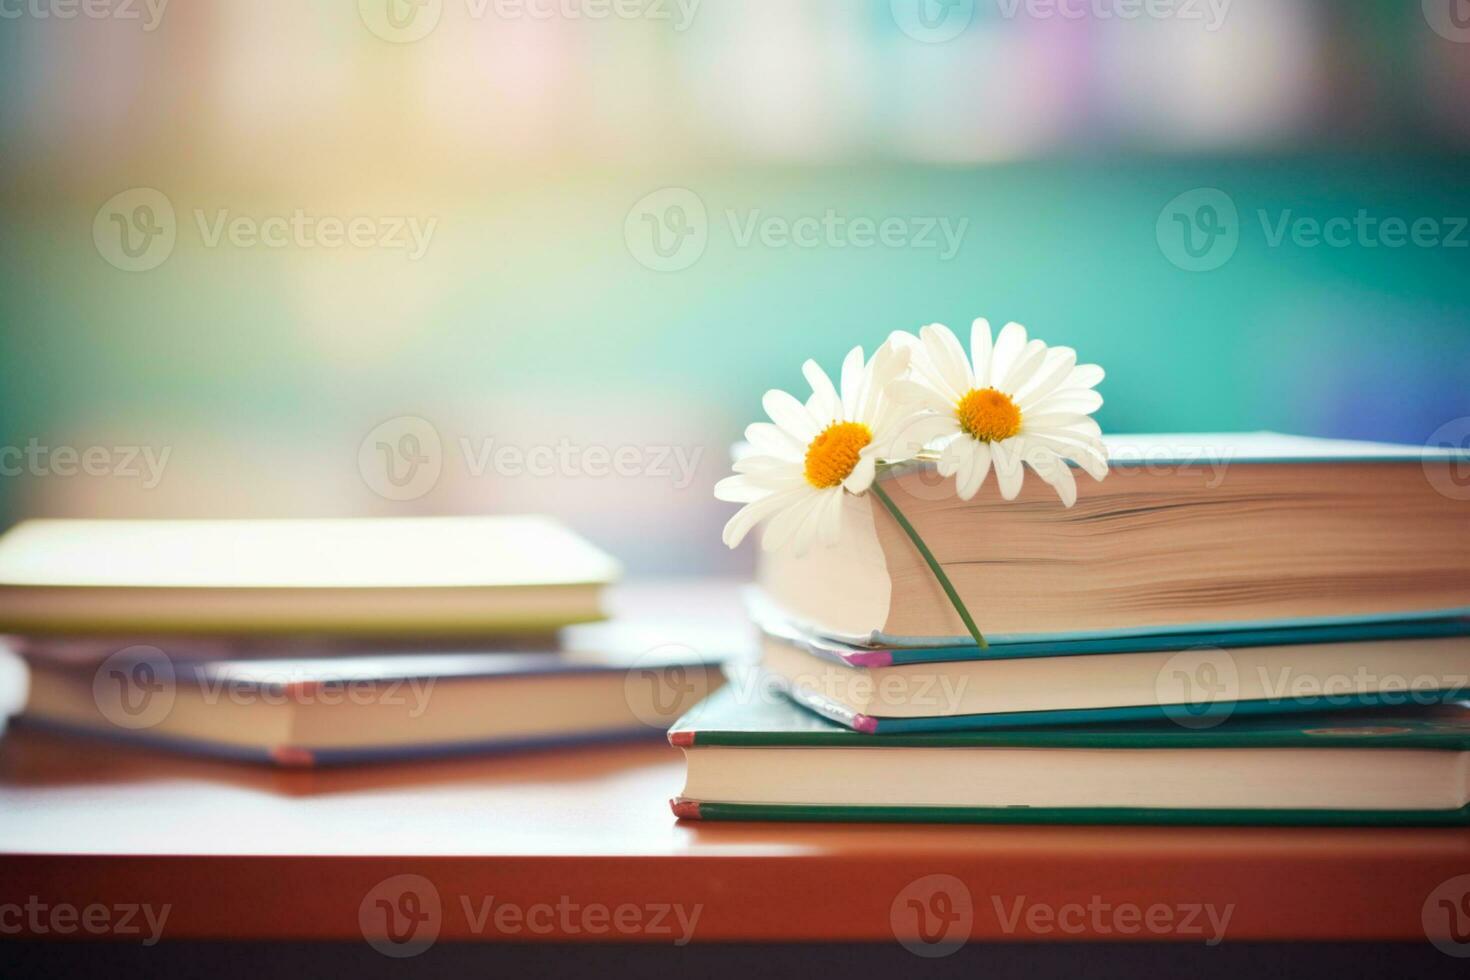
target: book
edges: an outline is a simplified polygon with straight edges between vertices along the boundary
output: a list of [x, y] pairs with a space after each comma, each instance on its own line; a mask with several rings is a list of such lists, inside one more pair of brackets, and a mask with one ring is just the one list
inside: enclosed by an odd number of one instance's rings
[[685, 751], [687, 771], [683, 793], [670, 802], [675, 815], [684, 819], [743, 820], [1142, 824], [1460, 825], [1470, 823], [1470, 706], [1462, 704], [1405, 710], [1270, 717], [1234, 717], [1203, 731], [1166, 722], [876, 736], [854, 732], [775, 696], [745, 697], [734, 683], [709, 697], [673, 726], [668, 740]]
[[1422, 704], [1470, 699], [1470, 617], [1363, 625], [1308, 627], [1264, 633], [1214, 634], [1210, 646], [1191, 634], [1158, 634], [1130, 643], [1119, 639], [997, 644], [990, 647], [858, 648], [799, 630], [778, 618], [769, 605], [755, 595], [750, 607], [762, 631], [760, 664], [770, 684], [803, 706], [856, 731], [879, 733], [1069, 724], [1171, 718], [1202, 724], [1237, 713], [1333, 710], [1384, 704]]
[[[1016, 501], [1006, 501], [989, 485], [970, 501], [959, 500], [928, 459], [896, 467], [882, 478], [883, 487], [929, 545], [989, 641], [998, 643], [1085, 640], [1173, 633], [1271, 629], [1470, 614], [1470, 496], [1461, 491], [1470, 470], [1470, 453], [1462, 449], [1386, 445], [1255, 433], [1117, 437], [1107, 440], [1112, 469], [1105, 481], [1080, 480], [1076, 506], [1064, 509], [1041, 481], [1028, 480]], [[762, 553], [758, 577], [766, 592], [804, 629], [857, 645], [908, 647], [975, 644], [934, 576], [893, 518], [869, 495], [847, 497], [841, 542], [798, 555], [788, 550]]]
[[549, 631], [565, 624], [599, 619], [601, 589], [620, 574], [616, 561], [560, 524], [542, 517], [299, 520], [38, 520], [23, 522], [0, 537], [0, 633], [176, 634], [181, 633], [512, 634]]
[[29, 693], [19, 721], [24, 724], [190, 752], [297, 767], [508, 750], [596, 741], [661, 737], [671, 722], [723, 681], [720, 654], [670, 645], [639, 653], [572, 650], [556, 653], [465, 652], [453, 651], [236, 660], [190, 659], [186, 649], [137, 646], [121, 649], [104, 659], [23, 655], [30, 669]]

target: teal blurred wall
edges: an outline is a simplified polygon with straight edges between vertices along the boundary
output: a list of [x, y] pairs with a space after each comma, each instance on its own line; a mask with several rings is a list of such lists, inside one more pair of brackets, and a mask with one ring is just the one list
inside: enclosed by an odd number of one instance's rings
[[[1466, 49], [1372, 5], [1300, 5], [1314, 54], [1360, 47], [1386, 71], [1368, 110], [1333, 102], [1332, 72], [1302, 74], [1311, 105], [1239, 139], [1230, 115], [1213, 145], [1173, 148], [1152, 144], [1080, 84], [1071, 107], [1045, 142], [1021, 150], [926, 153], [920, 137], [836, 143], [787, 158], [797, 131], [779, 130], [770, 145], [694, 135], [686, 123], [658, 123], [659, 95], [623, 71], [597, 70], [595, 44], [557, 53], [580, 67], [574, 96], [527, 67], [537, 84], [472, 87], [448, 116], [405, 99], [396, 83], [423, 53], [377, 44], [345, 73], [322, 75], [315, 53], [345, 42], [309, 38], [256, 68], [269, 112], [258, 118], [233, 97], [180, 85], [228, 56], [232, 31], [269, 45], [271, 26], [181, 12], [160, 28], [161, 60], [99, 59], [89, 70], [100, 94], [46, 87], [54, 72], [35, 52], [67, 48], [55, 25], [2, 23], [14, 99], [2, 115], [15, 160], [0, 190], [0, 446], [145, 447], [169, 453], [161, 479], [24, 472], [0, 477], [0, 515], [394, 514], [537, 510], [560, 514], [643, 572], [744, 569], [749, 555], [725, 555], [717, 531], [729, 509], [708, 493], [766, 387], [799, 388], [804, 357], [834, 367], [847, 347], [932, 321], [1016, 320], [1108, 369], [1100, 421], [1110, 431], [1258, 429], [1422, 442], [1444, 424], [1470, 416], [1470, 180], [1459, 132], [1422, 92], [1464, 92]], [[198, 223], [222, 210], [253, 222], [299, 209], [317, 216], [413, 217], [434, 227], [422, 258], [391, 248], [209, 244]], [[112, 194], [133, 187], [157, 188], [173, 207], [176, 242], [164, 262], [142, 273], [120, 270], [93, 240], [94, 222]], [[542, 142], [496, 144], [495, 119], [541, 133], [517, 113], [524, 100], [576, 101], [588, 86], [624, 87], [637, 145], [559, 112]], [[436, 479], [417, 488], [388, 488], [363, 468], [377, 429], [397, 454], [406, 416], [426, 421], [439, 441]], [[636, 449], [641, 471], [625, 475], [476, 466], [501, 446]], [[1279, 221], [1350, 219], [1432, 220], [1436, 242], [1392, 246], [1356, 230], [1344, 246], [1271, 237]], [[1190, 272], [1173, 212], [1204, 221], [1202, 188], [1221, 191], [1237, 212], [1208, 269]], [[750, 220], [782, 226], [831, 214], [847, 229], [810, 247], [740, 240]], [[655, 226], [671, 236], [690, 219], [707, 244], [666, 271], [641, 235]], [[466, 106], [484, 114], [488, 143], [434, 142]], [[852, 239], [853, 219], [897, 222], [906, 242], [862, 247]], [[899, 44], [880, 4], [866, 11], [855, 46]], [[671, 211], [646, 196], [672, 187], [691, 192], [704, 214]], [[1088, 60], [1088, 46], [1069, 36], [1047, 55], [1059, 71]], [[836, 88], [816, 99], [813, 118], [842, 111], [851, 92]], [[949, 94], [954, 106], [1022, 95], [978, 89]], [[930, 222], [963, 232], [950, 256], [938, 228], [912, 241]], [[302, 111], [280, 73], [325, 108]], [[108, 35], [85, 35], [85, 51], [114, 52]], [[735, 91], [742, 112], [767, 105], [759, 93]], [[930, 130], [971, 119], [952, 107]], [[688, 43], [718, 46], [696, 23]], [[861, 87], [882, 102], [883, 74]], [[883, 133], [907, 131], [889, 108]], [[366, 108], [383, 96], [382, 127]], [[106, 95], [128, 78], [138, 91]]]

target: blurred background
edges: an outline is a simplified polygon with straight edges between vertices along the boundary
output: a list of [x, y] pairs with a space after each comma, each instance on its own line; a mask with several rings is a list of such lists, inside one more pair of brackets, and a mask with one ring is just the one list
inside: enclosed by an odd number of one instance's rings
[[1460, 0], [33, 0], [0, 0], [0, 523], [32, 516], [327, 516], [543, 511], [560, 516], [644, 574], [744, 571], [751, 555], [725, 553], [717, 532], [732, 509], [709, 494], [767, 387], [800, 388], [799, 363], [810, 355], [834, 370], [846, 348], [929, 322], [1015, 321], [1105, 367], [1105, 432], [1258, 429], [1423, 443], [1470, 414], [1470, 2]]

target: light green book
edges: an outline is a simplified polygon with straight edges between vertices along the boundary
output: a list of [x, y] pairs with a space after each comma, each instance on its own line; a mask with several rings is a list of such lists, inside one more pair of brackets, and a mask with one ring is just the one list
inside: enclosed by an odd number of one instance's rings
[[561, 524], [543, 517], [447, 517], [439, 518], [303, 520], [38, 520], [21, 523], [0, 538], [0, 633], [206, 633], [493, 634], [549, 631], [566, 624], [601, 619], [600, 592], [620, 572], [617, 562]]
[[1208, 719], [1205, 728], [1170, 722], [892, 735], [860, 734], [798, 707], [761, 688], [735, 682], [698, 705], [670, 729], [669, 740], [686, 751], [687, 785], [671, 807], [685, 819], [1014, 823], [1153, 824], [1445, 825], [1470, 823], [1470, 707], [1462, 704], [1287, 716]]

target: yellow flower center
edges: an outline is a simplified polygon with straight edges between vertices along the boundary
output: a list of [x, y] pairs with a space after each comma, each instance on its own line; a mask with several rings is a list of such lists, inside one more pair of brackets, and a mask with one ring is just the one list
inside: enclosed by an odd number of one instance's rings
[[859, 460], [860, 451], [872, 441], [872, 432], [866, 424], [854, 422], [834, 422], [815, 437], [808, 446], [805, 456], [804, 475], [807, 482], [815, 488], [826, 489], [840, 485], [854, 470]]
[[968, 390], [956, 406], [956, 414], [962, 429], [977, 440], [988, 442], [995, 442], [1010, 438], [1019, 432], [1021, 425], [1021, 412], [1009, 396], [993, 388]]

